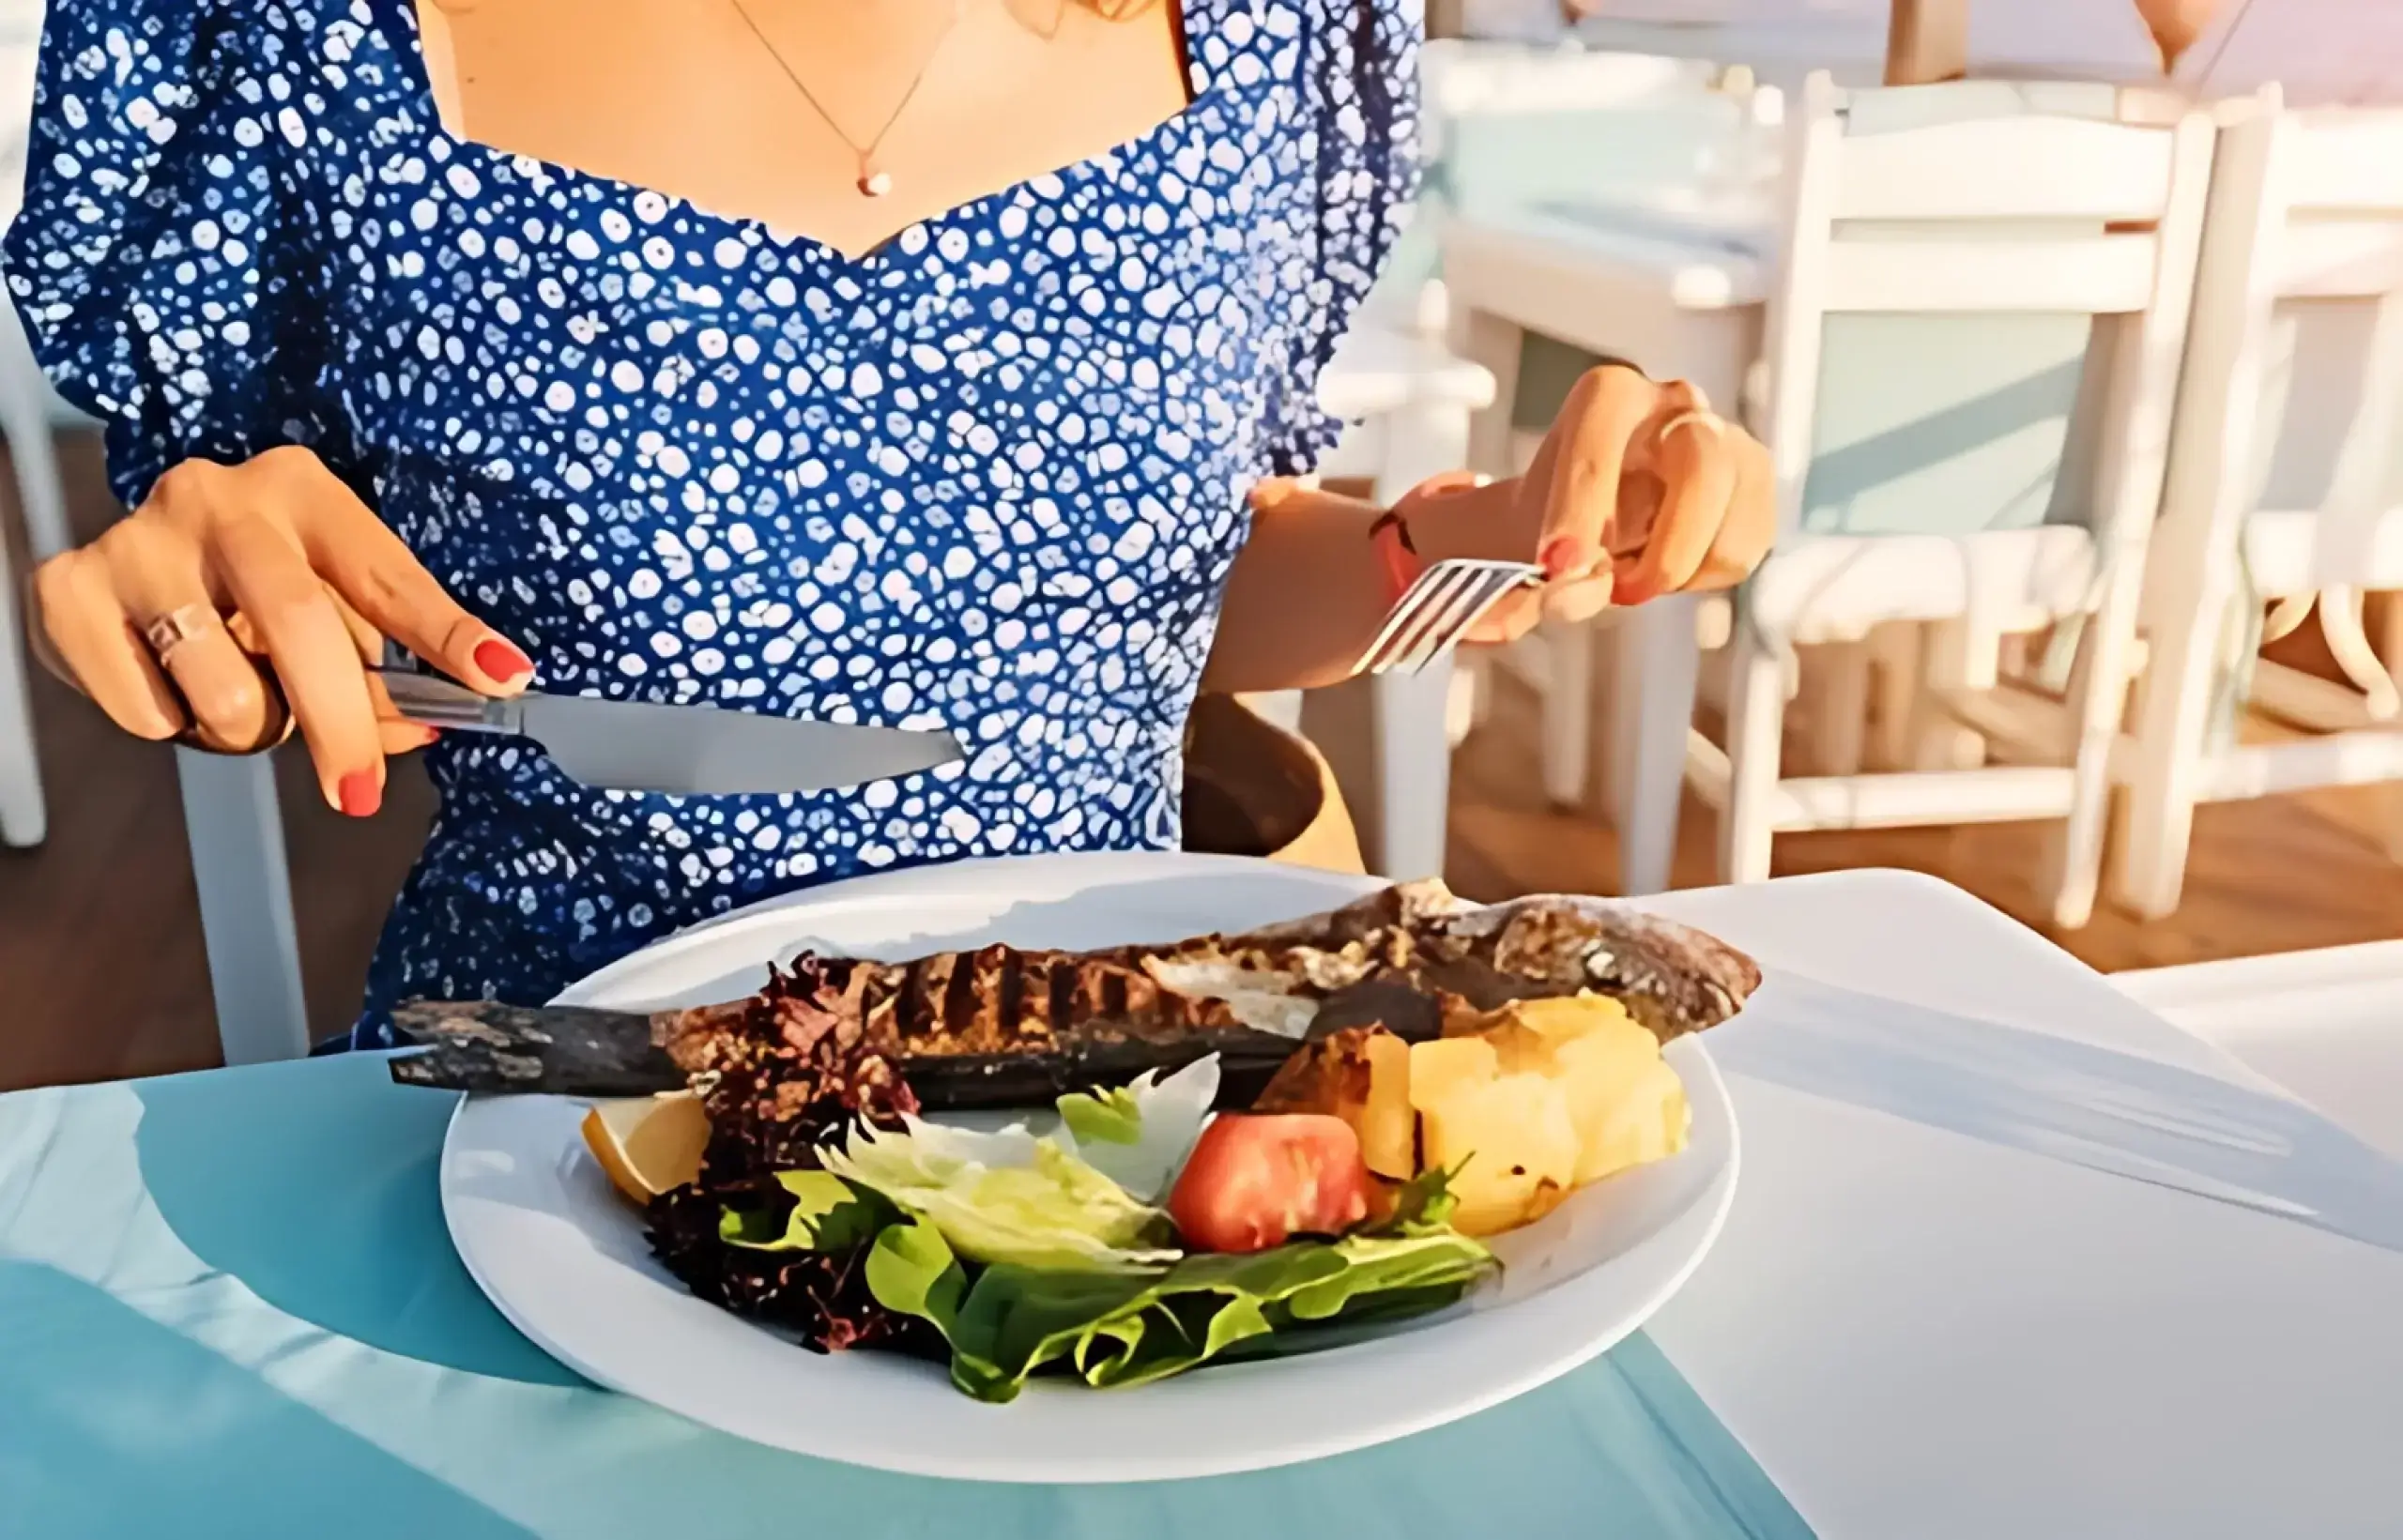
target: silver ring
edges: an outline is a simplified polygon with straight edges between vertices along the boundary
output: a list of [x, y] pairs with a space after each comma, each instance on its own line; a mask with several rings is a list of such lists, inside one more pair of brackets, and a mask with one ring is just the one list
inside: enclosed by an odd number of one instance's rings
[[150, 621], [141, 629], [141, 633], [161, 665], [165, 665], [176, 649], [188, 640], [222, 627], [223, 623], [212, 605], [197, 602], [184, 605]]
[[1655, 435], [1655, 442], [1664, 441], [1675, 430], [1691, 422], [1705, 427], [1715, 436], [1724, 433], [1725, 421], [1719, 415], [1706, 407], [1690, 407], [1677, 412], [1661, 423]]

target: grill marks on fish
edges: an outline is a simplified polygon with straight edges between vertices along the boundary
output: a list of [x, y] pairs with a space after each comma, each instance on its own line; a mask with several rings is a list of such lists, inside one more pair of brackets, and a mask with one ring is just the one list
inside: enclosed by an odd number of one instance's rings
[[904, 1056], [912, 1059], [1054, 1051], [1081, 1040], [1162, 1039], [1172, 1034], [1236, 1025], [1220, 1002], [1167, 990], [1132, 956], [1020, 950], [997, 944], [968, 953], [941, 954], [903, 965], [865, 965], [869, 974], [863, 999], [871, 1025], [888, 1022]]
[[481, 1089], [630, 1094], [747, 1067], [774, 1043], [804, 1058], [822, 1057], [827, 1033], [884, 1057], [935, 1110], [1039, 1105], [1057, 1090], [1122, 1084], [1147, 1070], [1169, 1071], [1206, 1052], [1221, 1055], [1227, 1096], [1259, 1088], [1302, 1039], [1374, 1022], [1410, 1040], [1436, 1035], [1453, 1013], [1488, 1011], [1511, 999], [1599, 991], [1619, 999], [1663, 1041], [1725, 1020], [1760, 982], [1756, 965], [1715, 938], [1610, 901], [1554, 896], [1483, 907], [1462, 906], [1436, 882], [1389, 888], [1336, 911], [1245, 933], [1081, 953], [996, 945], [897, 963], [803, 956], [809, 988], [773, 988], [757, 999], [645, 1017], [475, 1004], [424, 1007], [426, 1036], [445, 1038], [445, 1058], [396, 1061], [398, 1078]]

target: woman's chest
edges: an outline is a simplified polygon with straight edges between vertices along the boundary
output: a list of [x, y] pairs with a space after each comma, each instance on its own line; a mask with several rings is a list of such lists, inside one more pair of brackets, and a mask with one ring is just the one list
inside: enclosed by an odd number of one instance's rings
[[1227, 130], [1242, 104], [1205, 98], [1184, 118], [1120, 153], [1047, 175], [906, 228], [866, 261], [705, 214], [673, 199], [432, 137], [359, 168], [334, 212], [343, 321], [333, 385], [366, 444], [454, 458], [464, 472], [557, 483], [562, 493], [631, 492], [696, 465], [704, 497], [728, 478], [829, 476], [848, 465], [917, 480], [938, 466], [949, 479], [1067, 493], [1129, 466], [1185, 465], [1210, 444], [1227, 444], [1264, 402], [1281, 319], [1308, 243], [1309, 209], [1271, 157], [1248, 155]]
[[[874, 263], [851, 264], [712, 221], [649, 193], [618, 202], [526, 163], [428, 165], [433, 213], [389, 215], [333, 381], [362, 450], [385, 471], [387, 514], [442, 576], [535, 648], [552, 686], [741, 698], [776, 694], [811, 712], [898, 721], [950, 695], [1119, 690], [1160, 666], [1156, 648], [1204, 612], [1236, 544], [1259, 428], [1273, 403], [1274, 307], [1275, 221], [1238, 218], [1238, 172], [1200, 148], [1167, 145], [1144, 177], [1037, 178], [968, 219], [911, 226]], [[509, 178], [502, 199], [481, 196], [497, 175]]]

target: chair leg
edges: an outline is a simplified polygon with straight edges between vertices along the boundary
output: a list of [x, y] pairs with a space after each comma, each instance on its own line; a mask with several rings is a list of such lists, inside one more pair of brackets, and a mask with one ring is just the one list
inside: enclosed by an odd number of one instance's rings
[[1919, 626], [1909, 622], [1893, 622], [1877, 628], [1871, 639], [1875, 732], [1868, 752], [1877, 769], [1890, 771], [1907, 770], [1911, 762], [1913, 725], [1917, 716], [1921, 668]]
[[38, 562], [67, 550], [71, 542], [66, 496], [53, 442], [47, 388], [13, 305], [0, 302], [0, 430], [8, 443], [33, 557]]
[[1942, 692], [1992, 690], [1998, 681], [1999, 638], [1980, 635], [1966, 618], [1931, 622], [1923, 628], [1922, 687], [1916, 701], [1918, 724], [1914, 730], [1916, 768], [1925, 770], [1979, 768], [1985, 760], [1983, 739], [1953, 718], [1943, 698]]
[[2110, 886], [2115, 903], [2148, 920], [2166, 917], [2180, 906], [2199, 785], [2207, 770], [2212, 707], [2221, 675], [2222, 633], [2232, 601], [2222, 593], [2207, 599], [2194, 577], [2173, 572], [2163, 574], [2151, 611], [2157, 618], [2149, 634], [2147, 666], [2137, 684], [2137, 709], [2132, 757], [2127, 769]]
[[224, 1062], [234, 1065], [305, 1056], [311, 1045], [279, 803], [270, 756], [222, 757], [179, 747], [175, 751]]
[[1241, 703], [1256, 716], [1285, 732], [1298, 734], [1301, 730], [1303, 691], [1295, 690], [1263, 692], [1243, 697]]
[[1447, 717], [1454, 661], [1446, 655], [1415, 675], [1393, 673], [1376, 676], [1372, 681], [1378, 803], [1376, 871], [1397, 880], [1441, 875], [1445, 867], [1450, 754]]
[[23, 847], [38, 845], [46, 836], [46, 812], [35, 743], [26, 663], [16, 610], [16, 587], [5, 537], [0, 535], [0, 844]]
[[1615, 641], [1610, 741], [1605, 750], [1614, 762], [1612, 814], [1620, 844], [1620, 890], [1631, 897], [1664, 892], [1670, 888], [1684, 781], [1687, 738], [1693, 713], [1699, 666], [1695, 599], [1674, 594], [1638, 607], [1620, 622]]
[[1815, 648], [1814, 659], [1821, 678], [1815, 711], [1810, 723], [1816, 773], [1830, 775], [1856, 775], [1862, 770], [1867, 740], [1867, 718], [1872, 692], [1870, 646], [1866, 641], [1829, 643]]
[[2053, 923], [2060, 928], [2080, 928], [2091, 918], [2100, 879], [2113, 790], [2113, 754], [2126, 720], [2144, 568], [2139, 552], [2113, 578], [2087, 626], [2071, 698], [2074, 732], [2071, 812], [2059, 831], [2045, 883]]
[[1573, 808], [1584, 801], [1591, 738], [1594, 650], [1592, 627], [1583, 623], [1545, 622], [1540, 631], [1547, 663], [1541, 695], [1541, 775], [1547, 798], [1557, 808]]
[[[2379, 653], [2398, 691], [2403, 693], [2403, 589], [2375, 595], [2371, 602], [2382, 608], [2382, 618], [2377, 633]], [[2391, 859], [2403, 864], [2403, 782], [2388, 786], [2388, 815], [2385, 844]]]
[[1732, 643], [1726, 742], [1730, 774], [1725, 805], [1722, 808], [1719, 833], [1719, 880], [1730, 884], [1764, 881], [1770, 874], [1774, 829], [1774, 800], [1778, 785], [1785, 697], [1783, 662], [1754, 636], [1741, 631]]

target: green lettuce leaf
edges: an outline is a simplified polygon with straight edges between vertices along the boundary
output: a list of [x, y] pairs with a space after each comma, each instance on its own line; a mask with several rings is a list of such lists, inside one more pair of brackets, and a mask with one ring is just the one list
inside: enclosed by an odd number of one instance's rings
[[1220, 1088], [1220, 1068], [1217, 1055], [1208, 1055], [1161, 1079], [1156, 1071], [1147, 1072], [1126, 1087], [1104, 1092], [1064, 1095], [1056, 1102], [1063, 1123], [1077, 1153], [1138, 1197], [1153, 1204], [1163, 1201], [1200, 1136]]
[[[900, 1133], [855, 1126], [845, 1148], [819, 1151], [826, 1170], [930, 1223], [954, 1253], [972, 1264], [1010, 1264], [1040, 1270], [1119, 1273], [1156, 1271], [1182, 1254], [1169, 1245], [1166, 1218], [1053, 1138], [1033, 1139], [1018, 1129], [995, 1136], [968, 1134], [911, 1120]], [[1027, 1139], [1025, 1164], [990, 1165], [980, 1156], [992, 1151], [989, 1139]]]
[[1056, 1105], [1064, 1125], [1080, 1148], [1101, 1143], [1133, 1146], [1140, 1141], [1141, 1109], [1131, 1090], [1124, 1087], [1087, 1093], [1072, 1093], [1058, 1097]]
[[1480, 1243], [1449, 1231], [1295, 1243], [1258, 1254], [1190, 1256], [1160, 1274], [1058, 1273], [1007, 1264], [989, 1266], [972, 1279], [935, 1225], [923, 1220], [889, 1228], [880, 1236], [866, 1269], [870, 1290], [885, 1307], [926, 1319], [941, 1330], [952, 1349], [954, 1384], [983, 1401], [1013, 1400], [1031, 1373], [1060, 1363], [1095, 1387], [1133, 1386], [1172, 1375], [1282, 1331], [1418, 1314], [1454, 1303], [1495, 1265]]
[[767, 1212], [727, 1208], [720, 1220], [720, 1237], [730, 1244], [757, 1250], [845, 1251], [865, 1243], [900, 1217], [897, 1210], [874, 1191], [857, 1187], [824, 1170], [780, 1172], [775, 1181], [796, 1199], [792, 1210], [780, 1224]]

